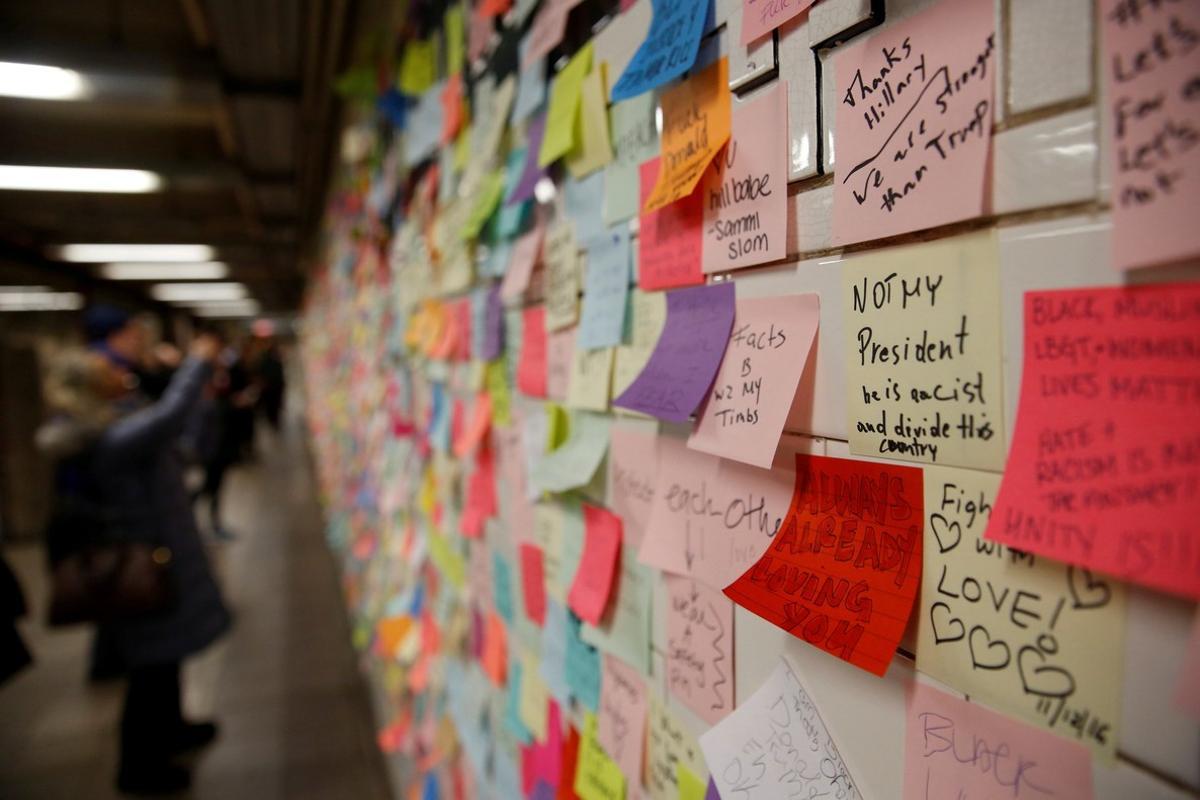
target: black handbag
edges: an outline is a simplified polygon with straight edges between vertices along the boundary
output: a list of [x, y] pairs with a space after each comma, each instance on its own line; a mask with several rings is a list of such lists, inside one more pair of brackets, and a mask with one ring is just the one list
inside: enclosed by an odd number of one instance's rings
[[48, 624], [52, 626], [107, 622], [153, 615], [170, 609], [175, 601], [175, 588], [170, 568], [172, 557], [170, 549], [161, 544], [123, 538], [119, 535], [120, 520], [96, 505], [78, 498], [59, 498], [47, 532], [47, 540], [51, 554], [51, 601], [49, 605]]

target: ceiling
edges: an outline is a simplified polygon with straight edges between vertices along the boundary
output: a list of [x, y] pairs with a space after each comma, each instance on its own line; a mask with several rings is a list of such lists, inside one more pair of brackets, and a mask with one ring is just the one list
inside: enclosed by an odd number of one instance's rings
[[[54, 262], [53, 245], [71, 242], [210, 243], [267, 312], [295, 309], [303, 287], [304, 259], [320, 219], [341, 111], [331, 86], [346, 65], [357, 16], [370, 4], [354, 0], [11, 0], [0, 4], [0, 60], [69, 67], [85, 74], [95, 89], [92, 99], [78, 102], [0, 98], [0, 161], [7, 164], [118, 167], [156, 170], [166, 178], [166, 189], [145, 195], [0, 191], [0, 284], [33, 279], [87, 289], [99, 283], [94, 266]], [[120, 286], [132, 300], [144, 296], [145, 286]]]

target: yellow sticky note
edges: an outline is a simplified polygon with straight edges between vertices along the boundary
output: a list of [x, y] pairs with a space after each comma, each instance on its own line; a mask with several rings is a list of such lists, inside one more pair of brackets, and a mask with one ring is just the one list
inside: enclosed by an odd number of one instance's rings
[[727, 59], [721, 58], [715, 63], [663, 93], [661, 101], [663, 116], [660, 170], [657, 183], [644, 204], [644, 212], [654, 211], [692, 193], [713, 158], [731, 136], [731, 101], [728, 85]]
[[446, 10], [443, 20], [443, 28], [447, 58], [447, 73], [452, 75], [463, 72], [465, 64], [465, 26], [463, 10], [461, 5], [456, 3]]
[[506, 360], [502, 357], [487, 364], [485, 371], [485, 386], [491, 398], [493, 419], [493, 424], [499, 427], [507, 427], [511, 422], [511, 393]]
[[572, 357], [566, 402], [567, 407], [603, 412], [608, 409], [614, 353], [614, 348], [601, 348], [593, 350], [585, 350], [576, 346]]
[[704, 800], [707, 787], [696, 775], [681, 762], [677, 762], [676, 767], [677, 772], [678, 796], [679, 800]]
[[589, 41], [570, 61], [567, 65], [554, 79], [547, 114], [546, 125], [538, 159], [539, 166], [546, 166], [571, 151], [576, 141], [582, 85], [592, 63], [592, 45]]
[[401, 93], [413, 96], [422, 94], [432, 86], [436, 80], [437, 70], [437, 42], [432, 38], [428, 40], [411, 40], [406, 44], [402, 58], [398, 82]]
[[432, 464], [425, 469], [418, 497], [418, 508], [427, 519], [432, 519], [435, 510], [437, 499], [437, 484]]
[[619, 396], [633, 382], [649, 360], [665, 325], [666, 317], [666, 301], [664, 292], [643, 292], [634, 288], [630, 297], [629, 318], [627, 322], [628, 334], [616, 349], [613, 383], [613, 396]]
[[1125, 584], [1079, 568], [1014, 551], [983, 538], [1002, 475], [982, 471], [930, 466], [924, 469], [925, 536], [916, 655], [917, 669], [992, 707], [1088, 745], [1097, 754], [1112, 759], [1119, 736], [1126, 600]]
[[610, 138], [608, 109], [606, 100], [605, 79], [605, 63], [600, 63], [584, 79], [581, 89], [579, 139], [565, 161], [572, 176], [578, 179], [612, 162], [613, 155]]
[[505, 170], [501, 167], [484, 177], [483, 184], [475, 196], [470, 213], [463, 225], [459, 230], [460, 239], [464, 241], [476, 238], [489, 218], [498, 206], [504, 191]]
[[540, 677], [540, 659], [524, 651], [521, 655], [521, 684], [518, 707], [518, 714], [522, 723], [537, 741], [547, 741], [547, 717], [549, 693], [547, 687]]
[[596, 715], [591, 712], [584, 712], [584, 724], [579, 746], [577, 766], [573, 784], [574, 792], [583, 800], [620, 800], [624, 797], [625, 787], [625, 777], [618, 766], [607, 754], [598, 741], [598, 725]]
[[555, 403], [546, 403], [545, 408], [547, 416], [547, 434], [546, 453], [557, 449], [567, 440], [569, 433], [569, 417], [566, 411], [559, 405]]
[[1003, 426], [1004, 398], [1001, 363], [998, 242], [993, 231], [892, 248], [846, 258], [841, 266], [845, 345], [847, 357], [848, 431], [852, 454], [999, 471], [1004, 468], [1007, 449]]
[[460, 590], [465, 587], [466, 566], [463, 557], [454, 548], [447, 538], [441, 535], [431, 532], [428, 537], [430, 557], [434, 564], [449, 582], [455, 587]]
[[691, 776], [702, 777], [707, 775], [706, 763], [698, 741], [689, 727], [677, 719], [664, 701], [652, 693], [648, 713], [646, 771], [649, 795], [654, 800], [673, 800], [680, 796], [680, 779], [676, 764], [685, 767]]
[[456, 172], [462, 172], [470, 160], [471, 152], [471, 145], [470, 147], [471, 136], [470, 127], [467, 123], [467, 115], [464, 114], [464, 118], [458, 135], [455, 141], [453, 165]]

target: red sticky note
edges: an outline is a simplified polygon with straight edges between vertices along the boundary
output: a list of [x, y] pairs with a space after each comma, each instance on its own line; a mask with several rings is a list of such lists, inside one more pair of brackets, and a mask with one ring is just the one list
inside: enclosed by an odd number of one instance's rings
[[607, 510], [584, 503], [582, 507], [584, 515], [585, 535], [584, 549], [568, 597], [568, 604], [580, 618], [594, 625], [599, 624], [609, 597], [621, 544], [622, 532], [622, 520]]
[[556, 800], [579, 800], [573, 788], [574, 782], [573, 778], [576, 773], [580, 740], [579, 732], [573, 727], [569, 727], [567, 736], [563, 744], [560, 775], [570, 777], [559, 781]]
[[543, 553], [540, 547], [528, 543], [521, 543], [519, 548], [521, 576], [525, 608], [527, 616], [540, 627], [544, 624], [545, 610], [545, 584], [543, 566]]
[[545, 306], [539, 305], [524, 309], [522, 316], [522, 335], [516, 379], [518, 389], [524, 394], [533, 397], [545, 398], [547, 394], [547, 338], [545, 326]]
[[[704, 282], [702, 260], [703, 192], [697, 191], [656, 211], [640, 214], [638, 248], [638, 285], [644, 291], [698, 285]], [[660, 159], [654, 158], [640, 165], [639, 208], [643, 208], [657, 182]]]
[[877, 675], [884, 675], [905, 629], [920, 584], [923, 519], [923, 477], [920, 468], [837, 458], [796, 454], [796, 487], [788, 515], [765, 555], [724, 592], [738, 604], [809, 643]]
[[472, 322], [472, 312], [469, 298], [465, 298], [458, 301], [451, 306], [451, 312], [455, 320], [456, 338], [453, 352], [451, 357], [455, 360], [465, 362], [471, 360]]
[[1013, 547], [1196, 599], [1200, 597], [1200, 457], [1200, 361], [1193, 355], [1200, 346], [1200, 283], [1027, 292], [1025, 296], [1023, 373], [1016, 425], [1007, 465], [984, 537]]
[[468, 481], [466, 500], [460, 520], [460, 531], [464, 537], [477, 538], [482, 535], [485, 521], [496, 514], [498, 506], [496, 489], [495, 466], [494, 457], [490, 448], [482, 448], [477, 453], [476, 466]]
[[452, 141], [457, 134], [462, 121], [463, 91], [461, 74], [456, 73], [447, 80], [443, 89], [441, 97], [443, 116], [443, 122], [440, 141], [443, 145]]
[[503, 620], [495, 611], [490, 611], [487, 615], [483, 636], [483, 643], [481, 657], [481, 665], [485, 673], [497, 687], [501, 687], [505, 684], [507, 673], [507, 634]]

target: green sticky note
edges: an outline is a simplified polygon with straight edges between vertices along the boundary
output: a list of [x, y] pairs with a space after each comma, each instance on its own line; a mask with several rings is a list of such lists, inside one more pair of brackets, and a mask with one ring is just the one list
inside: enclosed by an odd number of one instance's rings
[[679, 800], [704, 800], [707, 787], [696, 775], [681, 762], [676, 762], [676, 775], [679, 792]]
[[464, 49], [465, 33], [464, 13], [460, 4], [454, 4], [446, 11], [443, 21], [443, 31], [447, 56], [447, 74], [454, 75], [463, 71], [465, 64], [465, 53]]
[[592, 45], [589, 41], [554, 79], [547, 114], [545, 131], [538, 157], [539, 166], [547, 166], [568, 153], [574, 148], [578, 132], [579, 110], [583, 80], [590, 71], [592, 60]]
[[478, 193], [470, 214], [460, 229], [459, 234], [461, 240], [465, 241], [477, 238], [485, 223], [497, 208], [504, 192], [505, 176], [504, 168], [494, 171], [485, 177]]
[[399, 77], [399, 88], [402, 93], [412, 96], [421, 95], [433, 85], [436, 80], [437, 70], [436, 58], [437, 54], [437, 41], [432, 38], [428, 40], [411, 40], [405, 47], [401, 63]]

